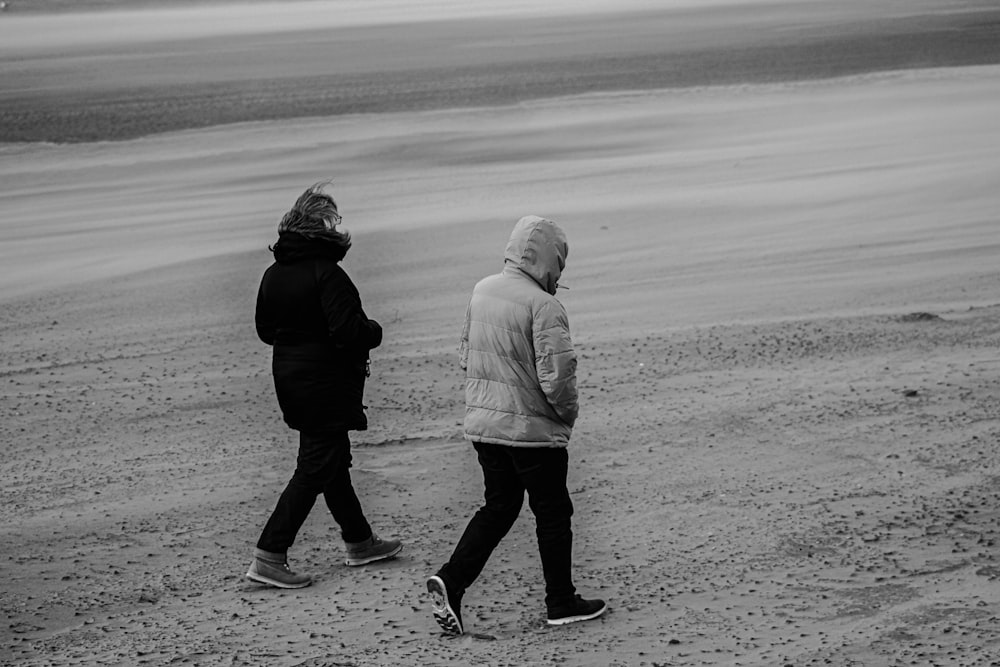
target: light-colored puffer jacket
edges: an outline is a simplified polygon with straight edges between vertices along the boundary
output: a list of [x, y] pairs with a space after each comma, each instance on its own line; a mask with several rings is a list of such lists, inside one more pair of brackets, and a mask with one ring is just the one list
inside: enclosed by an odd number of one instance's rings
[[566, 311], [554, 295], [568, 252], [565, 234], [555, 223], [537, 216], [526, 216], [516, 224], [505, 251], [505, 264], [502, 272], [483, 279], [475, 286], [468, 308], [460, 346], [461, 364], [466, 373], [466, 398], [465, 437], [471, 441], [525, 447], [566, 447], [578, 413], [578, 399], [575, 376], [577, 359], [572, 345]]

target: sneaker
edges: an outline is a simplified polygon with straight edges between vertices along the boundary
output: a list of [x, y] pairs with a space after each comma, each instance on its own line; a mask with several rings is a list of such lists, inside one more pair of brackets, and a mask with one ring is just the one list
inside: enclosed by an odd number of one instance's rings
[[594, 619], [602, 615], [607, 609], [606, 603], [602, 600], [586, 600], [577, 594], [571, 602], [565, 604], [549, 607], [547, 621], [549, 625], [561, 625]]
[[356, 543], [346, 543], [347, 553], [346, 566], [359, 566], [381, 560], [395, 557], [402, 549], [402, 543], [397, 540], [384, 540], [373, 534], [369, 539]]
[[438, 574], [427, 579], [427, 589], [431, 597], [434, 618], [446, 635], [457, 636], [464, 633], [460, 609], [460, 597], [456, 598], [449, 592], [445, 583]]
[[280, 588], [291, 589], [302, 588], [310, 585], [312, 581], [311, 576], [293, 572], [288, 565], [286, 555], [255, 549], [254, 558], [245, 576], [250, 580]]

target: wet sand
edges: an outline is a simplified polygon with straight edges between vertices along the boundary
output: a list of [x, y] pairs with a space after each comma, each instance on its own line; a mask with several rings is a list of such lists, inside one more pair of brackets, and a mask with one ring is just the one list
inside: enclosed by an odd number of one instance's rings
[[813, 2], [693, 6], [636, 2], [634, 11], [541, 14], [421, 20], [416, 31], [411, 23], [374, 22], [371, 10], [339, 13], [299, 2], [274, 17], [264, 11], [265, 4], [221, 5], [241, 18], [230, 31], [223, 20], [199, 20], [199, 10], [184, 6], [124, 14], [98, 12], [71, 15], [5, 16], [0, 35], [0, 142], [36, 141], [75, 142], [130, 139], [154, 133], [248, 121], [464, 107], [485, 107], [583, 93], [809, 80], [885, 71], [1000, 63], [1000, 8], [981, 2], [922, 2], [838, 3], [835, 9]]

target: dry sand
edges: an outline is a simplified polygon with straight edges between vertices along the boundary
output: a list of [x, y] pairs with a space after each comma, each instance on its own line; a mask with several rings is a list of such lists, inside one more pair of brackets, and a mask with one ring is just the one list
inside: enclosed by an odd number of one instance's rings
[[[503, 106], [246, 123], [114, 142], [0, 145], [0, 422], [2, 515], [0, 665], [75, 665], [988, 665], [1000, 662], [1000, 454], [1000, 288], [997, 166], [1000, 162], [1000, 66], [886, 72], [821, 81], [604, 93]], [[570, 448], [577, 582], [582, 592], [607, 598], [612, 610], [599, 621], [553, 630], [544, 625], [541, 573], [527, 509], [465, 599], [466, 637], [444, 639], [430, 617], [422, 582], [447, 556], [481, 497], [481, 480], [471, 447], [461, 439], [462, 385], [455, 346], [468, 292], [477, 279], [500, 268], [503, 244], [518, 216], [547, 215], [566, 227], [571, 247], [564, 294], [578, 348], [582, 414]], [[398, 560], [358, 569], [344, 567], [337, 529], [319, 503], [290, 553], [294, 564], [317, 578], [311, 588], [281, 593], [243, 580], [251, 548], [292, 468], [295, 436], [280, 423], [269, 377], [269, 351], [252, 332], [253, 299], [279, 216], [307, 184], [331, 176], [355, 244], [344, 264], [385, 333], [367, 393], [371, 430], [356, 435], [354, 480], [376, 530], [407, 543]]]

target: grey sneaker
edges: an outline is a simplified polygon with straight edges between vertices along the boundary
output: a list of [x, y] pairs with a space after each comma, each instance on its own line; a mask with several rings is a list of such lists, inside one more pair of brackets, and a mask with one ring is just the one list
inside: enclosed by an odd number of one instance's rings
[[254, 559], [245, 575], [247, 579], [280, 588], [291, 589], [302, 588], [310, 585], [313, 579], [308, 575], [295, 573], [289, 567], [286, 554], [274, 553], [255, 548], [254, 553]]
[[346, 543], [347, 554], [346, 565], [351, 566], [359, 566], [381, 560], [395, 557], [402, 549], [402, 543], [398, 540], [383, 540], [374, 534], [369, 539], [356, 543]]

